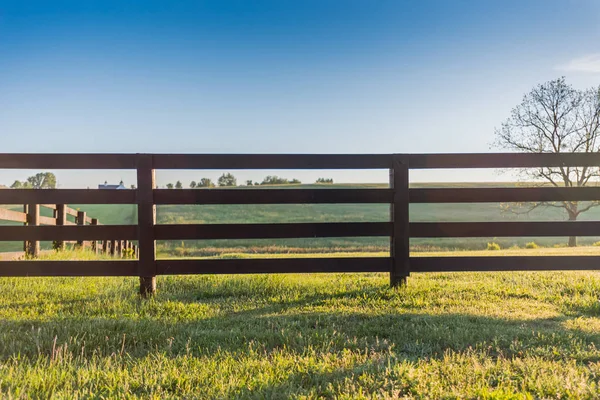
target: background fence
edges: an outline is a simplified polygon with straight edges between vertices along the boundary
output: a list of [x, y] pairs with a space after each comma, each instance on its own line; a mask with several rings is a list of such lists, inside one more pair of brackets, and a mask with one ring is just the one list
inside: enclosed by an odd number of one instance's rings
[[[137, 169], [137, 190], [48, 189], [42, 190], [20, 189], [0, 190], [0, 204], [138, 204], [138, 225], [58, 224], [39, 216], [26, 226], [0, 226], [0, 241], [19, 241], [138, 241], [138, 260], [64, 261], [5, 261], [0, 263], [0, 276], [140, 276], [140, 294], [146, 295], [155, 291], [157, 274], [216, 274], [318, 272], [389, 272], [392, 286], [403, 283], [411, 272], [532, 270], [598, 270], [598, 256], [442, 257], [409, 257], [409, 238], [443, 237], [576, 236], [600, 236], [600, 223], [595, 221], [533, 222], [433, 222], [411, 223], [409, 219], [409, 203], [458, 203], [572, 201], [600, 201], [600, 187], [460, 188], [409, 188], [409, 169], [570, 167], [575, 166], [600, 166], [600, 154], [586, 153], [549, 154], [393, 154], [371, 155], [233, 155], [102, 154], [0, 154], [0, 168], [29, 169]], [[320, 237], [348, 237], [385, 236], [390, 238], [390, 257], [277, 259], [167, 260], [156, 259], [156, 240], [313, 238]], [[157, 169], [384, 169], [390, 170], [390, 187], [383, 189], [364, 188], [268, 189], [155, 189], [155, 173]], [[156, 225], [156, 206], [170, 204], [302, 204], [307, 203], [381, 203], [390, 205], [390, 222], [235, 224], [190, 224]]]
[[[22, 223], [26, 226], [42, 226], [102, 225], [98, 219], [87, 216], [86, 212], [73, 209], [63, 204], [27, 204], [23, 206], [23, 212], [16, 211], [5, 208], [0, 208], [0, 221], [4, 221]], [[53, 240], [53, 250], [64, 250], [69, 243], [79, 248], [83, 248], [90, 247], [92, 251], [97, 254], [101, 253], [117, 257], [137, 257], [137, 246], [134, 242], [127, 240], [75, 241]], [[40, 255], [40, 240], [25, 240], [22, 254], [12, 254], [12, 256], [23, 256], [26, 258], [34, 258]], [[46, 208], [52, 210], [53, 217], [48, 217], [40, 215], [40, 208]], [[69, 215], [73, 217], [74, 221], [68, 219]]]

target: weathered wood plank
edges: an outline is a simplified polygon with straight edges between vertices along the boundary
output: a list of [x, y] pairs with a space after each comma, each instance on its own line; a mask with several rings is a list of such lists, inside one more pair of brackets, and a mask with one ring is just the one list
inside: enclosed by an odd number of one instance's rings
[[416, 188], [410, 189], [410, 195], [411, 203], [491, 203], [516, 202], [591, 201], [596, 201], [600, 200], [600, 187], [576, 187], [572, 188], [558, 187], [536, 187], [526, 188], [511, 187], [509, 188]]
[[70, 240], [108, 240], [116, 238], [129, 239], [137, 239], [137, 227], [133, 225], [117, 225], [79, 226], [0, 226], [0, 241], [26, 241], [35, 240], [39, 241]]
[[78, 210], [73, 209], [69, 207], [66, 207], [65, 211], [67, 215], [73, 216], [76, 217], [78, 216]]
[[40, 225], [49, 225], [51, 226], [56, 225], [56, 219], [51, 217], [39, 216], [39, 220], [38, 221]]
[[155, 154], [154, 159], [154, 168], [159, 169], [387, 169], [391, 168], [392, 158], [391, 154]]
[[414, 272], [450, 272], [473, 271], [533, 271], [556, 270], [598, 270], [600, 265], [600, 257], [596, 256], [509, 256], [487, 257], [411, 257], [411, 270]]
[[0, 208], [0, 220], [7, 221], [17, 222], [22, 223], [26, 223], [27, 221], [27, 214], [23, 212], [20, 212], [4, 208]]
[[596, 221], [571, 221], [537, 222], [530, 221], [528, 222], [441, 222], [437, 223], [433, 222], [413, 223], [410, 224], [410, 236], [416, 238], [447, 237], [530, 237], [534, 236], [549, 237], [588, 236], [600, 236], [600, 223]]
[[38, 204], [50, 202], [58, 204], [65, 204], [69, 203], [76, 204], [135, 204], [136, 198], [136, 190], [106, 190], [84, 189], [43, 189], [38, 190], [32, 189], [12, 189], [10, 190], [0, 190], [0, 204]]
[[137, 276], [137, 261], [114, 261], [0, 261], [0, 276], [70, 276]]
[[[96, 254], [100, 253], [99, 252], [98, 240], [93, 240], [91, 243], [91, 250]], [[90, 218], [90, 225], [94, 226], [98, 226], [98, 219], [94, 218]]]
[[[8, 228], [24, 230], [38, 229], [40, 224], [40, 208], [39, 204], [28, 204], [27, 207], [28, 212], [27, 215], [27, 226], [18, 226], [0, 227], [1, 228]], [[40, 250], [40, 244], [38, 240], [33, 238], [27, 239], [11, 239], [14, 240], [26, 240], [26, 250], [27, 256], [33, 257], [35, 258], [39, 256]]]
[[136, 156], [132, 154], [34, 154], [16, 154], [4, 153], [0, 155], [0, 168], [5, 169], [136, 169]]
[[154, 230], [155, 240], [230, 239], [263, 239], [288, 238], [347, 237], [390, 236], [392, 231], [391, 222], [362, 222], [360, 223], [290, 223], [268, 224], [203, 224], [195, 225], [189, 224], [167, 225], [155, 225]]
[[[59, 226], [63, 226], [67, 225], [67, 215], [66, 211], [67, 207], [65, 204], [57, 204], [56, 209], [56, 225]], [[64, 251], [66, 248], [66, 242], [61, 240], [57, 240], [56, 243], [56, 249], [59, 250]]]
[[547, 167], [570, 166], [596, 166], [600, 165], [600, 153], [469, 153], [457, 153], [453, 154], [405, 154], [411, 169], [444, 169], [467, 168], [526, 168]]
[[307, 273], [336, 272], [389, 272], [391, 259], [387, 257], [366, 257], [362, 258], [297, 258], [275, 259], [235, 259], [213, 260], [157, 260], [157, 273], [163, 275], [168, 274], [172, 275], [187, 274], [244, 274], [267, 273]]
[[406, 284], [406, 280], [410, 273], [410, 265], [409, 206], [409, 168], [404, 159], [399, 156], [395, 156], [394, 161], [393, 168], [390, 172], [390, 185], [393, 189], [394, 193], [394, 198], [391, 206], [390, 213], [393, 229], [390, 244], [390, 252], [392, 260], [390, 275], [390, 286], [395, 287]]
[[[156, 169], [388, 169], [392, 167], [392, 154], [155, 154], [154, 159]], [[435, 168], [521, 168], [547, 166], [600, 166], [600, 154], [596, 153], [470, 153], [461, 154], [403, 154], [412, 169]], [[130, 154], [8, 154], [0, 154], [0, 168], [33, 169], [136, 169], [136, 155]]]
[[137, 161], [137, 181], [138, 185], [137, 196], [138, 217], [137, 236], [140, 249], [139, 251], [138, 272], [140, 279], [140, 296], [145, 297], [151, 295], [156, 291], [156, 244], [154, 234], [154, 226], [156, 222], [156, 208], [154, 200], [155, 175], [153, 155], [139, 155]]
[[[81, 226], [85, 226], [86, 224], [86, 218], [87, 216], [85, 211], [78, 211], [78, 213], [76, 221], [77, 225]], [[81, 248], [85, 248], [85, 244], [84, 239], [78, 238], [77, 245], [77, 247]]]

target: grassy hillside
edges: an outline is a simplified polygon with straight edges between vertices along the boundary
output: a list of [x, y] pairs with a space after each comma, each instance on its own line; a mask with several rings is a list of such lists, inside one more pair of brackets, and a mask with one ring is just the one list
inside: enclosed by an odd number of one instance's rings
[[593, 272], [559, 272], [511, 273], [455, 273], [413, 274], [404, 290], [389, 289], [387, 274], [340, 274], [159, 277], [157, 297], [145, 302], [136, 297], [137, 281], [133, 278], [0, 278], [0, 391], [3, 398], [254, 398], [258, 399], [319, 398], [363, 399], [368, 398], [599, 398], [600, 351], [597, 344], [600, 339], [600, 274]]
[[[196, 223], [200, 224], [223, 223], [327, 222], [374, 221], [387, 221], [389, 217], [389, 206], [374, 204], [320, 204], [316, 205], [248, 205], [158, 206], [157, 211], [158, 223]], [[234, 248], [250, 251], [264, 251], [267, 247], [272, 251], [289, 251], [289, 249], [322, 249], [329, 252], [332, 247], [347, 250], [358, 250], [362, 248], [381, 251], [388, 249], [388, 240], [384, 238], [333, 238], [329, 239], [253, 240], [186, 241], [159, 243], [159, 249], [174, 254], [188, 253], [195, 255], [212, 254]], [[415, 222], [450, 221], [565, 220], [565, 213], [561, 210], [552, 208], [536, 210], [532, 213], [519, 215], [505, 211], [498, 202], [487, 204], [415, 204], [410, 206], [410, 219]], [[483, 249], [489, 241], [494, 241], [505, 247], [516, 245], [523, 247], [526, 243], [532, 241], [545, 246], [551, 246], [566, 243], [567, 238], [525, 238], [437, 239], [414, 239], [410, 242], [415, 250], [435, 248], [450, 249]], [[74, 205], [73, 207], [87, 211], [88, 215], [99, 219], [103, 224], [134, 224], [137, 220], [136, 207], [131, 205]], [[461, 184], [442, 183], [438, 184], [415, 184], [414, 187], [485, 187], [514, 186], [514, 183], [481, 183]], [[384, 187], [384, 185], [370, 184], [366, 185], [292, 185], [276, 186], [291, 189], [299, 187], [337, 187]], [[600, 207], [583, 214], [580, 220], [600, 220]], [[17, 250], [22, 247], [19, 243], [0, 244], [0, 251]], [[600, 238], [580, 238], [581, 244], [591, 244]]]

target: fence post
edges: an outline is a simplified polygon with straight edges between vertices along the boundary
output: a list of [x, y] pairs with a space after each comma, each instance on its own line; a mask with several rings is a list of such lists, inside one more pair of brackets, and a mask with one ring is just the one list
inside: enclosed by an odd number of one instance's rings
[[[27, 204], [23, 205], [23, 213], [27, 214], [26, 221], [23, 226], [27, 226], [28, 225], [27, 220], [28, 218], [29, 208]], [[23, 250], [26, 256], [28, 253], [29, 244], [28, 241], [24, 241], [23, 244]]]
[[390, 169], [390, 186], [393, 190], [393, 202], [390, 208], [390, 215], [393, 226], [392, 236], [390, 242], [391, 269], [390, 276], [390, 283], [391, 287], [396, 287], [406, 285], [407, 278], [410, 273], [410, 243], [409, 220], [409, 170], [407, 161], [400, 155], [394, 153], [392, 169]]
[[113, 257], [115, 256], [116, 245], [116, 241], [114, 240], [110, 240], [110, 256]]
[[154, 236], [154, 227], [156, 220], [156, 209], [153, 198], [153, 192], [155, 185], [155, 172], [153, 166], [153, 159], [152, 155], [146, 154], [138, 154], [137, 159], [137, 180], [138, 234], [139, 257], [138, 264], [138, 272], [140, 279], [140, 296], [145, 297], [153, 294], [156, 290], [156, 244]]
[[[93, 252], [96, 254], [98, 254], [98, 241], [96, 240], [91, 241], [92, 251]], [[98, 224], [98, 219], [94, 218], [90, 220], [92, 221], [91, 222], [90, 225], [97, 226]]]
[[[38, 226], [39, 224], [40, 208], [39, 204], [30, 204], [25, 206], [24, 210], [25, 209], [27, 213], [27, 226]], [[35, 258], [39, 256], [40, 250], [40, 244], [38, 240], [34, 241], [27, 241], [25, 248], [26, 255]]]
[[[86, 212], [84, 211], [78, 211], [77, 214], [77, 225], [84, 226], [86, 221]], [[80, 240], [81, 241], [77, 241], [77, 247], [80, 248], [84, 248], [84, 241]]]
[[[59, 226], [65, 226], [67, 221], [66, 205], [64, 204], [57, 204], [56, 207], [56, 225]], [[60, 251], [64, 251], [66, 248], [66, 243], [63, 241], [57, 241], [56, 245], [56, 249]]]
[[107, 241], [106, 239], [102, 241], [102, 253], [106, 255], [107, 253], [108, 255], [108, 239]]

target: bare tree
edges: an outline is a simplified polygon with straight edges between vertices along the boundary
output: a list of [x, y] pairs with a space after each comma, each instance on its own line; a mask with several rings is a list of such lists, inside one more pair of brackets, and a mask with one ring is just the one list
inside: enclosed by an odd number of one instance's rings
[[[534, 153], [591, 152], [600, 152], [600, 87], [579, 91], [567, 84], [564, 77], [539, 85], [524, 97], [521, 103], [513, 109], [510, 116], [495, 133], [496, 137], [494, 147], [507, 150]], [[557, 187], [582, 187], [593, 183], [600, 175], [600, 169], [596, 167], [545, 167], [534, 169], [524, 169], [520, 171], [521, 176], [531, 182], [542, 182]], [[528, 212], [539, 207], [554, 207], [564, 209], [570, 221], [574, 221], [583, 213], [600, 204], [600, 202], [588, 202], [567, 201], [563, 202], [552, 202], [530, 203], [525, 207]], [[569, 237], [569, 246], [577, 246], [577, 237]]]

